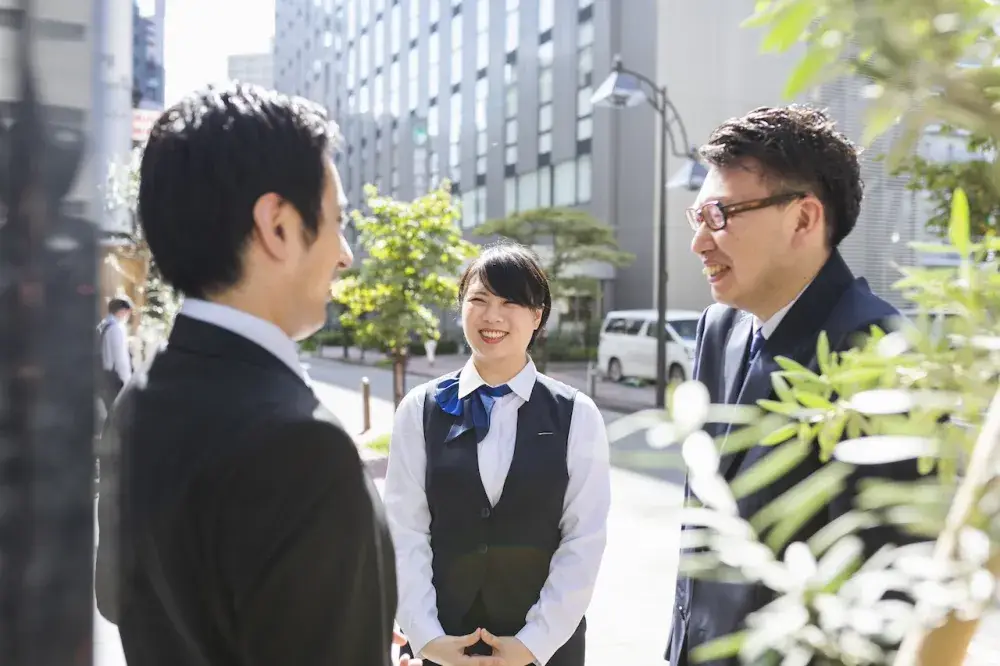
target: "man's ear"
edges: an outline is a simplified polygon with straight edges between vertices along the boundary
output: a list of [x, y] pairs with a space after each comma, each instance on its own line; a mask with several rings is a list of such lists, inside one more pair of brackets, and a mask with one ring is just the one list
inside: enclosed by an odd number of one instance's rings
[[799, 212], [796, 224], [796, 236], [804, 239], [816, 233], [823, 234], [825, 233], [824, 223], [825, 215], [822, 203], [815, 196], [809, 195], [801, 199], [799, 206]]
[[287, 214], [289, 207], [281, 197], [274, 193], [267, 193], [258, 198], [253, 207], [254, 235], [259, 242], [263, 251], [270, 256], [276, 259], [282, 259], [287, 255], [290, 230]]

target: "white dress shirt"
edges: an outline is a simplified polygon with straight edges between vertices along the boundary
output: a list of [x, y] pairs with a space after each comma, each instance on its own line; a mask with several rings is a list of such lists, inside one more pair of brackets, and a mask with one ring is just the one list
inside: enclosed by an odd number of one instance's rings
[[258, 345], [280, 360], [308, 383], [308, 378], [299, 360], [297, 345], [283, 330], [273, 323], [232, 307], [199, 299], [185, 298], [180, 314], [230, 331]]
[[128, 384], [131, 378], [133, 370], [128, 345], [128, 336], [124, 325], [116, 316], [108, 314], [102, 336], [102, 368], [106, 371], [115, 372], [123, 384]]
[[[567, 446], [568, 481], [561, 524], [562, 540], [552, 559], [549, 574], [537, 601], [527, 614], [525, 627], [516, 635], [543, 666], [576, 630], [589, 604], [606, 544], [606, 526], [610, 503], [610, 475], [608, 438], [602, 415], [590, 397], [578, 392], [575, 399]], [[417, 387], [404, 398], [396, 411], [383, 497], [397, 557], [398, 604], [397, 621], [418, 655], [430, 641], [444, 635], [437, 613], [436, 593], [432, 583], [432, 553], [430, 541], [430, 516], [425, 489], [426, 454], [423, 427], [424, 387]], [[508, 384], [512, 392], [495, 400], [491, 413], [489, 432], [478, 445], [479, 470], [484, 488], [494, 507], [500, 498], [514, 453], [518, 411], [530, 397], [538, 373], [531, 360]], [[466, 396], [484, 383], [470, 359], [459, 376], [459, 398]]]

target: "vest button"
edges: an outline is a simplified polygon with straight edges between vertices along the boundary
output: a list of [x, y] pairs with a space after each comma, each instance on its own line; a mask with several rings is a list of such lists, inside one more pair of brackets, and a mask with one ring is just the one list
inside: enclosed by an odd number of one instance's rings
[[480, 554], [484, 555], [488, 552], [489, 548], [490, 547], [486, 544], [481, 544], [478, 548], [479, 555]]
[[481, 518], [486, 519], [490, 518], [491, 514], [492, 513], [490, 508], [486, 507], [486, 508], [481, 509]]

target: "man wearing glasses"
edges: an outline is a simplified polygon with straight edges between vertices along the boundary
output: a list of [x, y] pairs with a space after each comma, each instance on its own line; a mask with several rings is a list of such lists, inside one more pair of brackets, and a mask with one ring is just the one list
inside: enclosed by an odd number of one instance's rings
[[[690, 248], [701, 258], [715, 303], [704, 312], [698, 325], [694, 377], [707, 386], [713, 403], [753, 405], [760, 399], [772, 398], [771, 372], [780, 369], [774, 358], [785, 355], [815, 370], [818, 334], [826, 330], [832, 350], [845, 350], [874, 324], [886, 329], [898, 311], [870, 291], [865, 279], [854, 277], [837, 248], [857, 223], [863, 192], [857, 150], [825, 113], [802, 105], [779, 108], [760, 108], [717, 127], [700, 153], [710, 169], [694, 206], [686, 212], [694, 234]], [[769, 592], [758, 586], [678, 578], [671, 636], [666, 656], [672, 666], [687, 666], [691, 649], [740, 630], [747, 615], [770, 602]], [[821, 466], [818, 456], [812, 455], [790, 474], [738, 501], [740, 516], [748, 518]], [[721, 470], [728, 481], [761, 460], [774, 448], [761, 446], [727, 456], [723, 444]], [[808, 536], [851, 506], [851, 491], [818, 512], [796, 537]], [[899, 465], [865, 470], [867, 474], [909, 479], [916, 474], [915, 465]], [[868, 550], [876, 548], [896, 535], [874, 532], [866, 536]], [[725, 433], [726, 425], [710, 425], [706, 428], [714, 437]], [[729, 666], [737, 660], [715, 660], [709, 666]]]

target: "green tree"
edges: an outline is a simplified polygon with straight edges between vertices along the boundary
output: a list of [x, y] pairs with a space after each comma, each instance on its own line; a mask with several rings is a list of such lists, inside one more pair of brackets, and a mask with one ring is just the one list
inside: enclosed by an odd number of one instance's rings
[[[947, 234], [954, 192], [961, 187], [967, 195], [970, 209], [971, 231], [973, 238], [981, 239], [988, 233], [996, 234], [1000, 217], [1000, 195], [994, 185], [993, 174], [994, 165], [992, 158], [996, 150], [996, 140], [978, 135], [968, 135], [965, 139], [965, 147], [968, 153], [977, 157], [961, 161], [941, 161], [929, 160], [917, 154], [902, 158], [892, 173], [908, 177], [908, 189], [926, 194], [934, 212], [926, 222], [928, 229], [940, 236]], [[941, 135], [962, 136], [949, 129], [942, 128]]]
[[[505, 218], [488, 221], [473, 230], [479, 236], [501, 236], [530, 247], [542, 248], [540, 256], [550, 282], [553, 302], [578, 295], [596, 295], [599, 288], [599, 280], [576, 272], [585, 262], [602, 262], [617, 267], [627, 266], [635, 259], [633, 254], [620, 250], [613, 228], [582, 210], [567, 208], [541, 208], [513, 214]], [[540, 367], [544, 370], [546, 355], [544, 343], [538, 360]]]
[[398, 405], [405, 393], [405, 373], [409, 345], [414, 338], [422, 342], [439, 337], [439, 316], [435, 313], [454, 306], [458, 293], [457, 274], [465, 263], [477, 255], [479, 247], [464, 240], [457, 224], [460, 214], [460, 205], [452, 199], [450, 184], [446, 180], [435, 190], [410, 202], [399, 201], [380, 195], [374, 185], [366, 185], [365, 192], [369, 213], [351, 211], [359, 234], [360, 244], [369, 255], [362, 260], [357, 274], [338, 281], [333, 290], [334, 299], [347, 308], [341, 319], [363, 345], [385, 348], [392, 361], [394, 384], [394, 401]]

